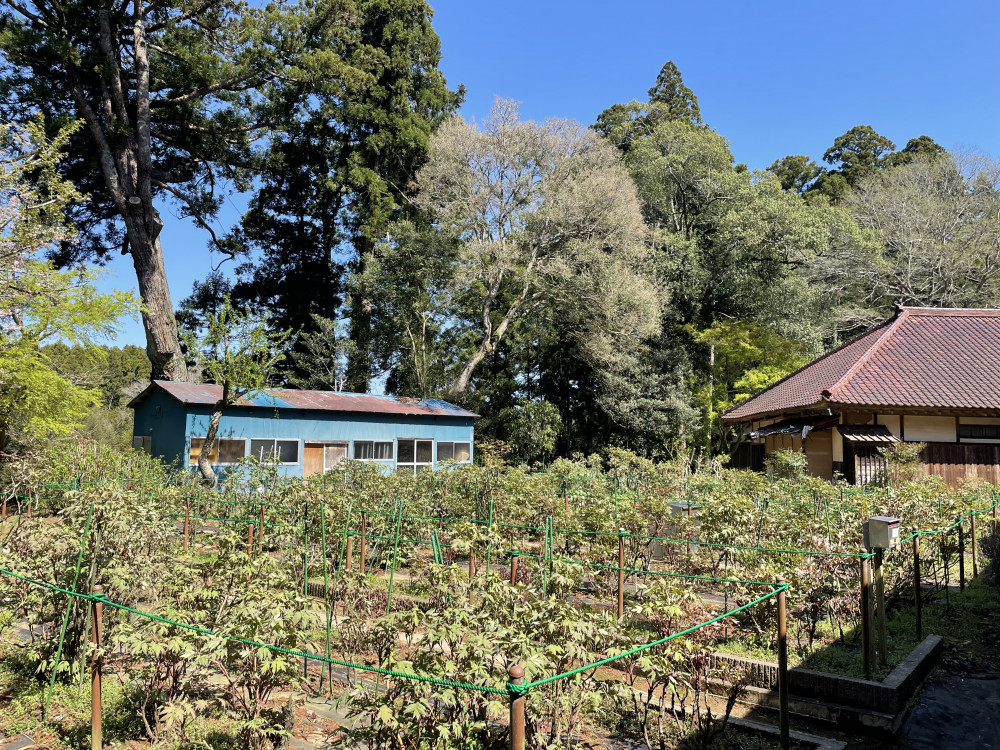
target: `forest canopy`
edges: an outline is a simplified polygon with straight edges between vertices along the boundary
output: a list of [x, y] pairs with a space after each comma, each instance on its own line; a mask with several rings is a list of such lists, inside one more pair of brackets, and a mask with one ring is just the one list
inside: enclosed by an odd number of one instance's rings
[[[949, 152], [927, 135], [914, 133], [902, 147], [864, 123], [834, 137], [822, 155], [788, 154], [764, 169], [749, 169], [703, 115], [699, 99], [670, 60], [651, 79], [646, 99], [611, 103], [591, 123], [523, 120], [516, 102], [498, 99], [489, 117], [478, 123], [460, 114], [465, 89], [444, 79], [431, 7], [423, 0], [305, 0], [279, 4], [156, 2], [96, 13], [86, 4], [36, 0], [0, 9], [0, 116], [13, 133], [32, 127], [61, 154], [45, 163], [46, 184], [66, 186], [38, 252], [46, 274], [74, 274], [79, 283], [113, 252], [132, 256], [147, 341], [146, 364], [127, 371], [172, 380], [193, 380], [226, 369], [187, 344], [225, 309], [262, 327], [261, 341], [281, 341], [281, 355], [267, 371], [273, 385], [448, 398], [482, 415], [477, 435], [502, 439], [526, 462], [620, 445], [651, 457], [726, 453], [733, 437], [718, 417], [723, 409], [888, 316], [893, 305], [992, 306], [1000, 299], [1000, 165], [982, 154]], [[175, 254], [160, 237], [169, 216], [192, 222], [205, 231], [206, 251], [234, 262], [213, 268], [176, 306], [165, 281]], [[109, 409], [119, 409], [124, 378], [117, 374], [87, 391]], [[219, 232], [214, 221], [232, 195], [246, 202], [238, 223]], [[86, 370], [79, 356], [48, 347], [52, 372]]]

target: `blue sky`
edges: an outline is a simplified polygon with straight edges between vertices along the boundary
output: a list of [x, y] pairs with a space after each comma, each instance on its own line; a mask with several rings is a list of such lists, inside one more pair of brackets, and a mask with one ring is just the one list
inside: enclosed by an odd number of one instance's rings
[[[927, 134], [947, 148], [975, 147], [1000, 157], [1000, 58], [996, 36], [1000, 25], [1000, 2], [837, 2], [806, 0], [699, 2], [507, 0], [431, 0], [443, 54], [441, 66], [451, 85], [465, 84], [468, 94], [461, 114], [479, 119], [487, 115], [495, 95], [520, 100], [525, 119], [561, 117], [592, 123], [600, 111], [614, 103], [644, 98], [664, 61], [673, 60], [698, 98], [704, 121], [730, 140], [735, 158], [753, 168], [764, 168], [781, 156], [802, 152], [818, 160], [836, 137], [855, 125], [867, 123], [902, 147], [909, 138]], [[208, 275], [214, 259], [207, 253], [205, 234], [166, 209], [161, 237], [174, 304], [190, 293], [192, 282]], [[102, 287], [135, 288], [130, 258], [116, 258]], [[239, 219], [243, 201], [236, 195], [221, 216], [216, 230], [224, 231]], [[116, 343], [145, 344], [141, 324], [125, 322]]]

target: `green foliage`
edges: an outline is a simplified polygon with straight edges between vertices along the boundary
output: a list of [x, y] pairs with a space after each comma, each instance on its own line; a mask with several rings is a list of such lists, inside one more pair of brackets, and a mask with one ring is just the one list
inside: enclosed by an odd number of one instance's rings
[[225, 410], [240, 401], [244, 396], [267, 387], [277, 364], [285, 358], [291, 331], [271, 331], [268, 325], [269, 314], [235, 310], [228, 295], [223, 298], [219, 311], [207, 314], [201, 336], [197, 338], [191, 333], [185, 333], [185, 345], [204, 377], [222, 387], [222, 396], [215, 405], [198, 463], [199, 469], [206, 481], [214, 481], [216, 477], [208, 459], [216, 445], [220, 420]]
[[543, 401], [521, 400], [517, 405], [503, 408], [498, 415], [498, 421], [504, 438], [513, 448], [514, 456], [526, 462], [551, 455], [562, 427], [560, 414], [553, 404]]
[[770, 453], [765, 460], [765, 467], [768, 474], [776, 479], [797, 480], [802, 479], [806, 474], [808, 463], [806, 455], [803, 451], [785, 450], [777, 450]]
[[4, 157], [0, 179], [0, 194], [4, 199], [0, 220], [5, 229], [0, 241], [0, 452], [25, 449], [31, 444], [72, 433], [96, 401], [98, 395], [58, 372], [40, 347], [57, 338], [90, 347], [94, 337], [112, 332], [117, 318], [135, 310], [135, 302], [128, 293], [101, 294], [93, 285], [98, 273], [82, 268], [60, 272], [42, 258], [45, 252], [74, 239], [75, 232], [64, 216], [69, 207], [83, 197], [58, 175], [63, 149], [78, 125], [66, 127], [52, 140], [46, 139], [40, 119], [22, 129], [7, 125], [0, 126], [0, 145]]
[[888, 474], [888, 479], [892, 486], [898, 486], [904, 483], [918, 480], [924, 474], [920, 455], [927, 443], [919, 443], [899, 442], [879, 449], [879, 453], [886, 458], [886, 467]]

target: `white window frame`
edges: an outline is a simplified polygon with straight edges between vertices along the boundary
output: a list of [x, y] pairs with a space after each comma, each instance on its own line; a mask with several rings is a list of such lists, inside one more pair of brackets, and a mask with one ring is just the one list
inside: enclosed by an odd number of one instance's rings
[[[217, 453], [221, 446], [220, 444], [222, 440], [237, 442], [243, 442], [243, 457], [247, 456], [248, 444], [246, 438], [232, 438], [217, 436]], [[205, 436], [200, 436], [190, 435], [188, 441], [188, 466], [192, 467], [197, 465], [197, 459], [192, 463], [191, 452], [192, 444], [194, 440], [202, 440], [204, 445]], [[232, 462], [217, 462], [210, 465], [215, 466], [227, 466], [238, 465], [238, 461]]]
[[[345, 461], [350, 460], [351, 444], [350, 440], [329, 440], [325, 441], [309, 440], [303, 440], [302, 450], [304, 451], [305, 447], [310, 446], [321, 446], [323, 449], [323, 472], [324, 474], [335, 468]], [[342, 446], [346, 447], [346, 454], [343, 460], [332, 465], [327, 465], [326, 458], [326, 448], [333, 446]], [[302, 460], [304, 466], [304, 454]]]
[[457, 460], [453, 458], [443, 460], [451, 461], [456, 464], [465, 464], [472, 463], [472, 441], [466, 440], [457, 440], [453, 441], [436, 441], [434, 454], [436, 463], [442, 462], [439, 451], [441, 445], [451, 445], [454, 457], [454, 446], [460, 444], [468, 446], [468, 450], [469, 458], [464, 460]]
[[[350, 455], [352, 460], [367, 461], [378, 463], [389, 463], [395, 461], [397, 447], [393, 440], [352, 440], [350, 446]], [[371, 444], [373, 458], [356, 458], [356, 446], [359, 444]], [[389, 458], [374, 458], [376, 444], [385, 444], [389, 445], [392, 451], [392, 456]]]
[[251, 450], [252, 442], [269, 440], [273, 442], [277, 441], [294, 442], [298, 443], [297, 454], [297, 461], [293, 462], [279, 462], [278, 465], [283, 466], [297, 466], [302, 464], [303, 456], [303, 440], [294, 438], [255, 437], [247, 437], [246, 456], [252, 456]]
[[[434, 440], [431, 438], [416, 438], [404, 437], [396, 439], [396, 461], [395, 465], [397, 473], [401, 469], [412, 468], [412, 473], [416, 475], [420, 467], [428, 467], [433, 471], [435, 467], [434, 457], [435, 451]], [[414, 444], [414, 460], [411, 462], [399, 462], [400, 451], [399, 447], [401, 442], [405, 442], [411, 440]], [[416, 442], [427, 442], [431, 443], [431, 458], [430, 462], [420, 462], [416, 460], [417, 454]]]

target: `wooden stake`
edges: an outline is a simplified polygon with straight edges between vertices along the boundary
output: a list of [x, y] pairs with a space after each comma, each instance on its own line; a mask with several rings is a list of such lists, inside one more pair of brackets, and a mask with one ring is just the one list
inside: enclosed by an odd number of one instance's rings
[[250, 560], [253, 561], [254, 535], [254, 524], [251, 522], [248, 526], [248, 555]]
[[[509, 724], [510, 728], [510, 750], [524, 750], [525, 746], [525, 695], [512, 696], [510, 702]], [[509, 668], [508, 673], [511, 684], [518, 685], [524, 684], [524, 669], [519, 665], [515, 664]]]
[[922, 641], [922, 604], [921, 581], [920, 563], [919, 540], [919, 536], [914, 536], [913, 541], [914, 569], [914, 594], [915, 616], [916, 626], [915, 626], [917, 641]]
[[360, 573], [365, 576], [366, 566], [366, 543], [367, 521], [367, 513], [362, 511], [361, 516], [360, 549]]
[[970, 519], [972, 558], [973, 574], [973, 578], [978, 577], [977, 552], [977, 532], [976, 517], [974, 514]]
[[345, 560], [345, 570], [349, 572], [352, 568], [353, 548], [353, 534], [349, 533], [347, 537]]
[[860, 563], [861, 587], [860, 594], [862, 650], [863, 654], [864, 678], [870, 680], [872, 675], [871, 612], [871, 586], [869, 564], [869, 558], [861, 558]]
[[620, 621], [623, 617], [624, 613], [624, 564], [625, 560], [624, 537], [624, 530], [620, 529], [619, 534], [619, 554], [617, 602], [617, 616]]
[[[93, 623], [92, 632], [92, 639], [95, 649], [92, 659], [92, 693], [91, 697], [92, 719], [92, 733], [91, 744], [92, 750], [103, 750], [102, 725], [102, 694], [101, 675], [103, 659], [100, 653], [102, 646], [102, 625], [103, 603], [97, 598], [92, 602]], [[92, 591], [94, 595], [103, 595], [103, 586], [99, 584], [93, 587]]]
[[777, 580], [778, 586], [782, 587], [778, 594], [778, 680], [779, 702], [779, 720], [781, 749], [785, 750], [789, 748], [790, 738], [788, 683], [786, 599], [785, 579], [780, 576]]
[[884, 559], [884, 550], [876, 549], [874, 570], [876, 605], [879, 662], [882, 667], [886, 667], [888, 663], [887, 652], [887, 624], [885, 600], [883, 563]]
[[964, 591], [965, 583], [965, 540], [964, 529], [961, 522], [958, 523], [958, 539], [959, 549], [958, 553], [959, 557], [959, 567], [960, 591]]
[[510, 579], [510, 585], [516, 585], [517, 574], [518, 568], [518, 555], [516, 552], [512, 552], [511, 556]]

